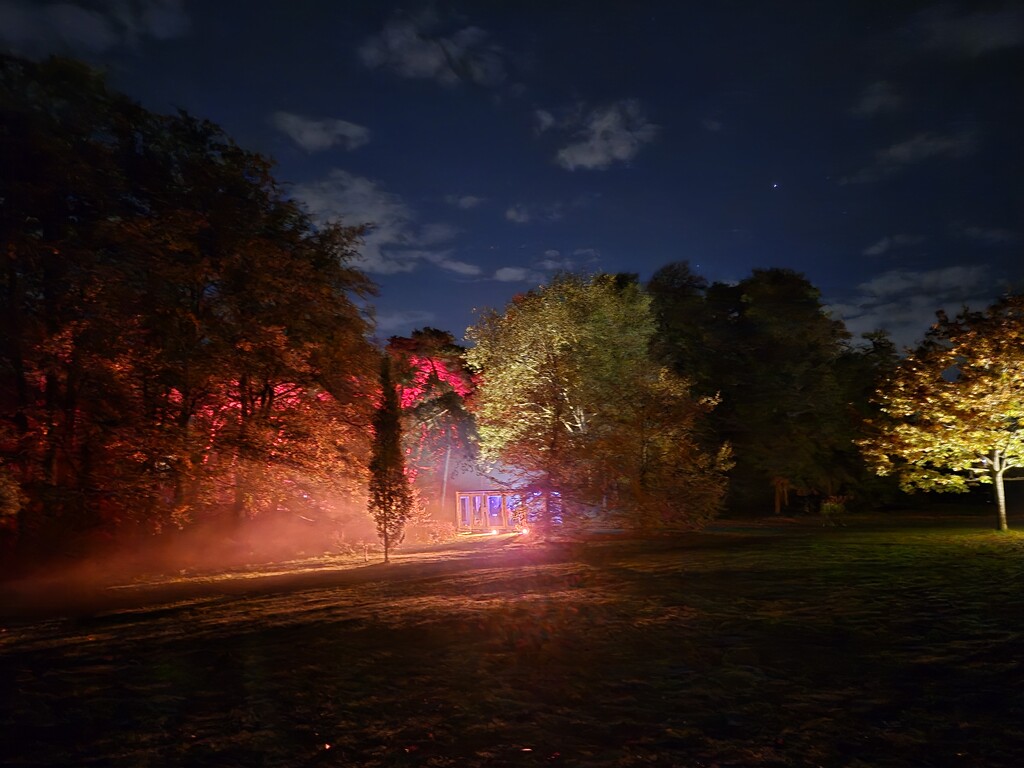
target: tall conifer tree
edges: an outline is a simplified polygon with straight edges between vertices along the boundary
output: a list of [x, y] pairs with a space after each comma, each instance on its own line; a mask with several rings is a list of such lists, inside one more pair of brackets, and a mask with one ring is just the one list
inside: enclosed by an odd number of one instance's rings
[[390, 357], [385, 353], [382, 357], [380, 378], [381, 390], [380, 403], [373, 420], [373, 442], [370, 466], [369, 501], [369, 510], [376, 523], [378, 535], [384, 547], [385, 562], [389, 562], [390, 551], [403, 540], [406, 521], [410, 516], [414, 501], [411, 485], [405, 472], [404, 459], [401, 447], [402, 434], [398, 396], [391, 378]]

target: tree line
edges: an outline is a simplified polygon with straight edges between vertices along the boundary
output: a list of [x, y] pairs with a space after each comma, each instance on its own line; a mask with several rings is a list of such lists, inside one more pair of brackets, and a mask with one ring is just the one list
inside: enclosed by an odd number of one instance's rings
[[356, 301], [374, 291], [371, 282], [351, 265], [361, 231], [350, 227], [318, 225], [279, 188], [267, 159], [238, 147], [218, 126], [183, 113], [158, 116], [108, 89], [100, 76], [79, 63], [57, 59], [36, 63], [4, 57], [0, 71], [3, 212], [0, 233], [5, 262], [0, 284], [2, 444], [4, 484], [18, 487], [6, 521], [23, 541], [47, 541], [114, 529], [154, 532], [215, 516], [250, 517], [280, 508], [361, 497], [365, 485], [370, 411], [367, 382], [376, 379], [378, 354], [367, 339], [370, 326]]
[[376, 288], [354, 265], [362, 229], [315, 222], [273, 177], [271, 161], [237, 146], [218, 126], [187, 114], [155, 115], [110, 88], [86, 66], [60, 58], [36, 63], [6, 56], [0, 63], [0, 206], [4, 264], [0, 287], [0, 522], [8, 540], [27, 547], [114, 531], [147, 534], [282, 514], [339, 523], [371, 513], [387, 549], [400, 542], [408, 521], [424, 523], [423, 508], [440, 515], [453, 469], [480, 462], [507, 469], [532, 496], [541, 527], [594, 514], [639, 529], [699, 528], [726, 507], [778, 511], [852, 499], [868, 504], [896, 491], [895, 478], [906, 488], [962, 489], [974, 481], [1001, 483], [1020, 463], [1022, 311], [1020, 297], [1010, 297], [986, 311], [940, 318], [919, 350], [902, 357], [881, 332], [855, 343], [804, 276], [787, 269], [759, 269], [737, 284], [707, 283], [683, 261], [664, 266], [645, 285], [634, 275], [563, 275], [480, 316], [463, 348], [449, 332], [427, 328], [377, 349], [363, 304]]

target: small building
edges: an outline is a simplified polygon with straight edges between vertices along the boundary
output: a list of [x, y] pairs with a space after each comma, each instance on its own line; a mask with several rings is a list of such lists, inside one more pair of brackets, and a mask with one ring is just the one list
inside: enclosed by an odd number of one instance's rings
[[520, 530], [523, 523], [522, 509], [524, 504], [522, 492], [490, 489], [486, 490], [456, 491], [456, 524], [459, 532], [506, 532]]

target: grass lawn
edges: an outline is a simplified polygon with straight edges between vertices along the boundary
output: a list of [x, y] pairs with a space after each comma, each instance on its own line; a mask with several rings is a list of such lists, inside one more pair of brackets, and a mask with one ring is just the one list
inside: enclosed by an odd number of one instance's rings
[[0, 625], [0, 764], [7, 766], [971, 766], [1024, 766], [1024, 535], [990, 533], [987, 520], [903, 523], [854, 520], [849, 528], [727, 524], [672, 540], [533, 545], [511, 537], [494, 537], [447, 550], [405, 555], [390, 566], [348, 567], [322, 560], [282, 568], [272, 577], [255, 572], [132, 586], [77, 595], [82, 608], [56, 602], [31, 617], [32, 600], [10, 598]]

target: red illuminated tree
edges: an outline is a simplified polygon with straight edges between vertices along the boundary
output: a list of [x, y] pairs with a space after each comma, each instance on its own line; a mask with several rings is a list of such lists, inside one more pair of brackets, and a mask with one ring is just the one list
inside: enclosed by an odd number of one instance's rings
[[18, 530], [44, 540], [89, 529], [135, 526], [148, 530], [230, 512], [247, 518], [283, 507], [282, 489], [302, 487], [299, 498], [364, 492], [370, 397], [376, 375], [366, 322], [352, 298], [372, 292], [371, 283], [350, 265], [361, 231], [340, 226], [319, 226], [276, 184], [268, 160], [239, 147], [214, 124], [185, 115], [156, 115], [108, 90], [99, 76], [77, 63], [53, 59], [39, 64], [0, 56], [0, 153], [7, 159], [0, 181], [5, 214], [0, 221], [0, 245], [6, 261], [0, 279], [0, 416], [13, 435], [0, 441], [2, 455], [28, 496]]
[[426, 498], [434, 498], [438, 509], [443, 509], [446, 502], [448, 480], [455, 469], [473, 460], [476, 454], [476, 433], [474, 419], [467, 409], [467, 400], [472, 394], [474, 385], [465, 361], [465, 349], [457, 344], [450, 333], [431, 328], [414, 330], [411, 337], [392, 337], [387, 344], [394, 366], [403, 418], [403, 446], [410, 476]]
[[385, 562], [389, 562], [390, 552], [403, 541], [406, 522], [414, 510], [414, 498], [411, 485], [407, 476], [401, 443], [401, 416], [398, 395], [392, 380], [390, 358], [383, 354], [381, 362], [380, 384], [381, 388], [380, 401], [373, 420], [373, 437], [370, 473], [368, 510], [376, 522], [378, 535], [383, 545]]

